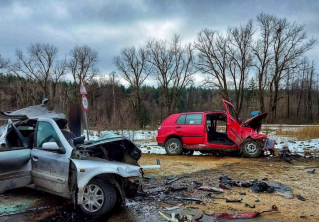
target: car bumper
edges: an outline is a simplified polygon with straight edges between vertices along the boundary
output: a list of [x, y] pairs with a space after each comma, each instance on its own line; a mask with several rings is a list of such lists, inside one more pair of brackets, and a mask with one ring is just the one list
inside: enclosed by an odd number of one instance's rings
[[161, 137], [157, 136], [156, 138], [158, 145], [159, 146], [160, 146], [164, 147], [165, 143], [165, 137]]

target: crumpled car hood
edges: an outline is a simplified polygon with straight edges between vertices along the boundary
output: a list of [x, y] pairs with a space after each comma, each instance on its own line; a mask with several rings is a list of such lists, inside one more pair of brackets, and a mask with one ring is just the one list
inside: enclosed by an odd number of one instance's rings
[[266, 118], [268, 115], [268, 113], [262, 113], [264, 114], [260, 114], [245, 121], [242, 125], [242, 126], [251, 128], [258, 132], [260, 131], [262, 123], [262, 120]]
[[42, 105], [37, 105], [28, 107], [10, 112], [4, 112], [0, 111], [0, 119], [22, 120], [31, 119], [45, 118], [58, 119], [64, 119], [67, 117], [62, 113], [57, 113], [53, 111], [49, 111], [46, 107], [45, 104], [40, 104]]

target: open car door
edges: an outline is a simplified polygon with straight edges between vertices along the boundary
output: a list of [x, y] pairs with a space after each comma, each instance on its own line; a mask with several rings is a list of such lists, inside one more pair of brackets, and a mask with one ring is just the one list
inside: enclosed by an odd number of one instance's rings
[[234, 142], [237, 146], [240, 146], [242, 144], [243, 140], [243, 139], [241, 136], [241, 131], [240, 133], [241, 128], [240, 124], [237, 120], [236, 118], [236, 114], [234, 106], [229, 102], [225, 100], [222, 99], [226, 112], [227, 116], [227, 125], [226, 129], [228, 138]]
[[2, 129], [0, 133], [0, 193], [1, 193], [7, 190], [25, 186], [30, 185], [32, 182], [30, 171], [31, 173], [31, 161], [30, 154], [31, 150], [28, 146], [26, 142], [20, 132], [10, 120], [9, 120], [7, 125], [1, 127]]

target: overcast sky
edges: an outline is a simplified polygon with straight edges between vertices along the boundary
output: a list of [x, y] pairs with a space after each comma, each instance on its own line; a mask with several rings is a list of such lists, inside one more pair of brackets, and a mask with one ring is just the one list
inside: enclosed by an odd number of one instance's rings
[[[255, 19], [258, 14], [263, 12], [280, 17], [285, 17], [291, 22], [295, 21], [299, 24], [305, 24], [308, 36], [319, 39], [319, 1], [313, 0], [304, 1], [300, 0], [273, 0], [269, 1], [263, 0], [212, 0], [208, 1], [200, 0], [189, 1], [185, 0], [116, 0], [112, 1], [102, 0], [79, 1], [67, 0], [45, 0], [41, 1], [29, 0], [25, 1], [9, 0], [0, 0], [0, 54], [5, 58], [9, 58], [13, 63], [15, 59], [15, 52], [16, 48], [25, 50], [32, 43], [48, 43], [58, 47], [60, 56], [64, 57], [75, 45], [87, 45], [95, 49], [99, 54], [99, 67], [103, 75], [115, 70], [113, 59], [124, 46], [139, 46], [144, 44], [148, 38], [153, 37], [171, 39], [175, 33], [180, 35], [184, 41], [194, 41], [196, 35], [201, 29], [206, 28], [218, 30], [224, 30], [228, 27], [245, 23], [250, 19]], [[307, 55], [319, 65], [319, 44]]]

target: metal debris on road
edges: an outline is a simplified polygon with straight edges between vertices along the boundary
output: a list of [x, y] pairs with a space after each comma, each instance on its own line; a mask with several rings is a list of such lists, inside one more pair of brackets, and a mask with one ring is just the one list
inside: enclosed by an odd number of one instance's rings
[[296, 195], [298, 199], [302, 201], [306, 201], [306, 200], [303, 196], [299, 195]]
[[148, 193], [163, 192], [167, 190], [167, 188], [165, 187], [155, 187], [157, 188], [145, 189], [144, 192]]
[[315, 173], [315, 169], [314, 169], [310, 171], [307, 171], [308, 174], [314, 174]]
[[215, 187], [207, 186], [202, 186], [197, 189], [199, 190], [210, 191], [211, 192], [222, 193], [225, 191], [223, 189]]
[[230, 199], [226, 198], [226, 203], [241, 203], [243, 199], [242, 198], [240, 199]]
[[184, 177], [185, 176], [180, 176], [182, 177], [178, 177], [170, 180], [168, 179], [165, 181], [165, 185], [167, 185], [172, 183]]
[[269, 186], [267, 183], [263, 182], [258, 182], [254, 184], [251, 188], [252, 191], [256, 193], [265, 192], [271, 193], [274, 192], [274, 188], [273, 186]]
[[255, 208], [255, 204], [253, 205], [251, 205], [247, 203], [245, 203], [245, 206], [251, 208]]
[[175, 196], [176, 199], [183, 200], [194, 201], [198, 202], [202, 202], [202, 200], [201, 199], [197, 197], [193, 197], [181, 196]]

